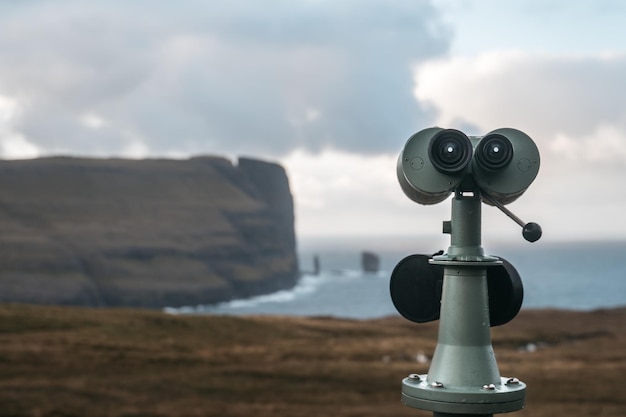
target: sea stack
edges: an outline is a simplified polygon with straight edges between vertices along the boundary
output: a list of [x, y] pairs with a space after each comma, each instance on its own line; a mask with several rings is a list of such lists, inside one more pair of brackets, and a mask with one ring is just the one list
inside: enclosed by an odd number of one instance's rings
[[379, 271], [380, 261], [379, 256], [372, 252], [364, 251], [362, 253], [362, 268], [364, 272], [372, 273], [376, 273]]

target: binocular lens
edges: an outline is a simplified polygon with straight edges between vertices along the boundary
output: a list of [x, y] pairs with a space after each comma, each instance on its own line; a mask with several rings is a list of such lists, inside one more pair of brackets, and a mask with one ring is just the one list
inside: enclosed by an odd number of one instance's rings
[[513, 147], [509, 139], [502, 135], [498, 134], [490, 134], [482, 139], [478, 145], [476, 150], [477, 161], [480, 167], [488, 171], [493, 172], [498, 171], [506, 167], [510, 162], [513, 156]]
[[441, 173], [446, 174], [455, 174], [465, 169], [470, 162], [472, 157], [472, 145], [468, 137], [460, 131], [452, 129], [439, 131], [431, 140], [429, 146], [429, 154], [430, 160], [435, 168]]

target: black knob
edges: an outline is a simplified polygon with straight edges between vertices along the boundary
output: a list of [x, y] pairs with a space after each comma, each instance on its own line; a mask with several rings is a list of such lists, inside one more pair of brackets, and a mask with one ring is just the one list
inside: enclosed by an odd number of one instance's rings
[[539, 224], [531, 222], [524, 225], [522, 233], [525, 240], [530, 242], [534, 242], [540, 239], [542, 235], [542, 230]]

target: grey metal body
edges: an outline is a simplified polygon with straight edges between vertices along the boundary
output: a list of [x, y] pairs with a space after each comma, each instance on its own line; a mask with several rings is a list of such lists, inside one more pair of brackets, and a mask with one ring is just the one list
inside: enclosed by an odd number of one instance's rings
[[434, 257], [432, 262], [444, 266], [444, 277], [438, 341], [428, 375], [411, 375], [402, 381], [402, 402], [409, 406], [434, 412], [435, 416], [460, 415], [488, 415], [519, 410], [524, 407], [526, 385], [516, 378], [502, 377], [499, 372], [491, 342], [487, 285], [487, 268], [501, 263], [498, 259], [485, 255], [481, 245], [481, 199], [478, 193], [465, 193], [457, 191], [452, 202], [452, 220], [444, 223], [444, 232], [451, 234], [451, 244], [446, 254]]

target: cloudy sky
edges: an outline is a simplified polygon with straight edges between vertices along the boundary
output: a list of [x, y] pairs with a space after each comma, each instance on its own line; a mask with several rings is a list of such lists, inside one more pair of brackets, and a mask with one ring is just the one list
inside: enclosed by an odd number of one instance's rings
[[[626, 237], [626, 3], [618, 0], [583, 1], [529, 0], [499, 1], [421, 0], [309, 0], [53, 1], [0, 1], [0, 157], [21, 158], [56, 155], [184, 158], [193, 155], [253, 156], [282, 163], [287, 168], [296, 202], [297, 228], [300, 237], [438, 234], [449, 213], [449, 201], [432, 206], [417, 205], [404, 196], [395, 177], [395, 160], [410, 134], [434, 124], [480, 135], [502, 126], [523, 130], [535, 139], [543, 158], [539, 177], [526, 193], [509, 207], [522, 219], [543, 224], [544, 240], [577, 240]], [[484, 208], [484, 237], [520, 240], [519, 227], [492, 208]]]

